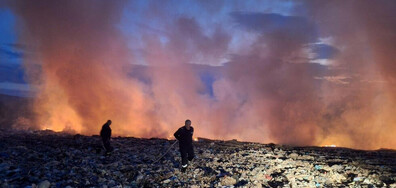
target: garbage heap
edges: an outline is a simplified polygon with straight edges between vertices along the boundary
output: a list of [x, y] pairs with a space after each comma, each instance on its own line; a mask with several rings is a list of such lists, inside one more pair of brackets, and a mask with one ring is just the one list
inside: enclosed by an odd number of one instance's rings
[[112, 144], [115, 149], [110, 155], [105, 155], [101, 143], [100, 136], [90, 136], [74, 135], [49, 131], [23, 131], [1, 130], [0, 135], [0, 187], [7, 187], [225, 187], [373, 187], [396, 187], [396, 151], [390, 150], [365, 151], [334, 147], [295, 147], [271, 144], [265, 144], [241, 142], [234, 140], [226, 141], [203, 139], [194, 142], [196, 157], [190, 164], [186, 172], [180, 172], [180, 156], [177, 145], [162, 158], [158, 162], [154, 163], [176, 141], [164, 139], [141, 139], [129, 137], [117, 137], [112, 139]]

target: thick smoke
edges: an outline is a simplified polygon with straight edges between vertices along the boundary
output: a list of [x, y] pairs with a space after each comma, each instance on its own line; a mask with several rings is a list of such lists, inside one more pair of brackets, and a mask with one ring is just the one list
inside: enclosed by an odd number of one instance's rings
[[[242, 4], [230, 5], [226, 2], [209, 3], [204, 1], [197, 4], [203, 8], [202, 16], [210, 18], [227, 6], [230, 10], [226, 19], [233, 26], [226, 26], [220, 22], [201, 23], [197, 18], [171, 13], [165, 7], [172, 7], [172, 2], [148, 2], [144, 10], [121, 1], [42, 1], [38, 2], [24, 1], [12, 2], [8, 3], [20, 18], [19, 28], [21, 42], [36, 45], [35, 55], [27, 56], [24, 62], [31, 84], [39, 86], [34, 108], [38, 126], [58, 130], [71, 130], [86, 134], [96, 134], [106, 119], [113, 119], [113, 129], [116, 134], [143, 137], [167, 137], [188, 118], [193, 120], [197, 136], [221, 139], [237, 138], [242, 140], [303, 145], [321, 145], [332, 144], [356, 148], [373, 149], [383, 147], [396, 149], [396, 141], [392, 137], [396, 132], [395, 104], [396, 92], [394, 88], [396, 76], [395, 68], [396, 20], [396, 3], [389, 1], [296, 1], [295, 9], [289, 16], [273, 13], [239, 11]], [[117, 28], [125, 11], [140, 12], [141, 20], [138, 25], [141, 36], [136, 44], [126, 44], [129, 38]], [[235, 48], [235, 33], [244, 33], [248, 40], [239, 39], [242, 48]], [[160, 22], [160, 29], [145, 24], [143, 20]], [[130, 51], [139, 47], [139, 57]], [[137, 65], [143, 58], [145, 65]], [[209, 33], [204, 27], [211, 27]]]
[[339, 87], [323, 84], [324, 99], [326, 112], [323, 124], [326, 129], [325, 138], [332, 142], [338, 142], [352, 147], [369, 148], [385, 147], [390, 148], [396, 148], [396, 142], [392, 137], [396, 130], [394, 114], [395, 99], [394, 82], [396, 76], [394, 60], [396, 59], [394, 55], [396, 38], [396, 19], [395, 15], [396, 3], [391, 1], [347, 1], [343, 2], [329, 1], [318, 1], [305, 3], [300, 10], [308, 10], [307, 14], [311, 17], [312, 21], [319, 25], [320, 32], [323, 37], [332, 37], [334, 45], [340, 47], [341, 51], [335, 60], [336, 74], [349, 77], [349, 81], [343, 87]]
[[[86, 134], [95, 134], [100, 130], [100, 125], [108, 119], [112, 119], [117, 125], [116, 134], [147, 136], [154, 135], [164, 135], [163, 131], [160, 126], [153, 130], [148, 126], [137, 127], [132, 125], [145, 125], [156, 124], [155, 118], [151, 118], [152, 102], [146, 99], [141, 85], [134, 80], [128, 79], [125, 68], [129, 65], [128, 60], [130, 56], [124, 39], [115, 24], [119, 21], [125, 2], [121, 1], [114, 2], [104, 1], [42, 1], [38, 2], [26, 1], [9, 2], [23, 22], [21, 26], [21, 41], [34, 44], [37, 52], [36, 56], [26, 58], [27, 73], [32, 84], [38, 85], [39, 90], [34, 109], [37, 115], [37, 123], [43, 128], [47, 128], [59, 131], [66, 130], [73, 130]], [[40, 68], [39, 73], [32, 69], [32, 64], [39, 62]]]

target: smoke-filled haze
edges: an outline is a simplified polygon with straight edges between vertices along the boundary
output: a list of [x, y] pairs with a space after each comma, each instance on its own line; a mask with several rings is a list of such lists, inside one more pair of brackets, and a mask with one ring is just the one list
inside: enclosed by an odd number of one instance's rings
[[23, 44], [27, 49], [22, 59], [26, 82], [32, 87], [32, 112], [35, 117], [29, 119], [30, 127], [60, 131], [70, 131], [89, 135], [98, 134], [102, 124], [109, 119], [113, 120], [112, 128], [115, 135], [143, 137], [157, 137], [168, 138], [187, 119], [191, 119], [196, 131], [194, 136], [218, 139], [231, 139], [299, 145], [333, 145], [364, 149], [396, 148], [396, 140], [392, 136], [396, 134], [396, 2], [388, 0], [304, 1], [99, 1], [55, 0], [27, 1], [5, 1], [0, 4], [0, 10], [10, 11], [15, 18], [14, 29], [18, 44]]

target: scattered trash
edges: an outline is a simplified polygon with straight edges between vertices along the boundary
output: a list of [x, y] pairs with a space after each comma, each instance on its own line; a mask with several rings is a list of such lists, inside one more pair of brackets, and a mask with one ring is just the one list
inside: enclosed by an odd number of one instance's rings
[[[200, 138], [198, 142], [193, 142], [197, 157], [190, 162], [185, 173], [180, 172], [180, 155], [177, 148], [168, 149], [176, 140], [158, 139], [145, 139], [117, 137], [113, 139], [115, 150], [108, 155], [104, 155], [104, 151], [97, 153], [96, 149], [102, 147], [100, 137], [96, 136], [71, 135], [49, 131], [12, 132], [0, 131], [0, 187], [130, 187], [219, 187], [223, 186], [234, 187], [349, 187], [357, 186], [378, 187], [396, 187], [395, 181], [396, 173], [393, 167], [396, 166], [396, 151], [380, 152], [353, 150], [345, 148], [337, 148], [331, 149], [319, 147], [287, 147], [283, 146], [233, 141], [219, 141]], [[159, 161], [153, 164], [158, 158], [159, 154], [163, 155]], [[360, 163], [355, 161], [364, 161]]]
[[361, 177], [356, 177], [352, 180], [355, 182], [359, 182], [363, 181], [363, 178]]

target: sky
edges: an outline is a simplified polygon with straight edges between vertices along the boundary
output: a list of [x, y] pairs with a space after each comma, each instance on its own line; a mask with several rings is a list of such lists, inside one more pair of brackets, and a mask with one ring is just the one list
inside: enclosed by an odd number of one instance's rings
[[8, 9], [0, 9], [0, 62], [1, 60], [0, 69], [0, 93], [8, 95], [22, 96], [24, 97], [29, 96], [28, 92], [30, 88], [28, 84], [24, 79], [24, 71], [22, 66], [21, 68], [23, 52], [19, 47], [14, 45], [17, 43], [17, 40], [15, 28], [15, 15]]
[[249, 141], [302, 145], [337, 145], [363, 149], [396, 148], [396, 143], [392, 137], [396, 131], [396, 122], [394, 104], [396, 100], [394, 89], [396, 75], [394, 62], [396, 13], [396, 3], [389, 1], [325, 1], [146, 1], [70, 1], [8, 1], [0, 2], [0, 94], [32, 98], [32, 111], [37, 116], [29, 123], [36, 128], [76, 132], [89, 135], [96, 134], [107, 119], [112, 119], [114, 133], [123, 136], [167, 138], [189, 118], [197, 128], [196, 136], [218, 139], [237, 139]]
[[[161, 17], [153, 15], [147, 17], [149, 10], [153, 4], [161, 4], [157, 1], [130, 1], [125, 5], [120, 22], [115, 24], [122, 32], [128, 40], [128, 45], [135, 58], [129, 63], [136, 64], [147, 64], [142, 56], [145, 52], [143, 38], [146, 33], [156, 35], [164, 45], [168, 40], [168, 35], [166, 32], [166, 27], [167, 23], [181, 16], [195, 19], [199, 24], [205, 35], [211, 35], [214, 31], [214, 27], [222, 27], [226, 29], [231, 38], [227, 51], [220, 57], [206, 61], [205, 57], [196, 57], [192, 63], [219, 66], [227, 62], [227, 55], [238, 51], [249, 46], [252, 41], [253, 35], [240, 30], [235, 30], [235, 25], [230, 14], [238, 11], [243, 12], [247, 11], [258, 12], [265, 12], [278, 13], [282, 15], [289, 15], [294, 3], [290, 1], [279, 2], [273, 1], [266, 1], [262, 2], [256, 1], [237, 1], [227, 4], [223, 2], [195, 1], [168, 1], [156, 12], [159, 14], [166, 14], [167, 20], [165, 20]], [[25, 80], [23, 67], [21, 67], [23, 54], [29, 51], [17, 45], [30, 45], [28, 44], [20, 44], [17, 38], [16, 23], [16, 15], [8, 8], [5, 6], [0, 9], [0, 37], [1, 51], [0, 55], [2, 77], [0, 81], [0, 93], [9, 95], [22, 96], [26, 97], [32, 95], [25, 91], [33, 90]], [[203, 74], [201, 79], [207, 83], [208, 93], [212, 92], [210, 88], [213, 76], [207, 74]]]
[[[281, 16], [285, 16], [290, 15], [292, 10], [296, 3], [291, 1], [237, 1], [226, 3], [219, 1], [212, 2], [206, 1], [168, 1], [165, 3], [161, 3], [157, 1], [132, 1], [125, 4], [120, 22], [115, 24], [122, 32], [128, 40], [128, 46], [135, 57], [129, 61], [132, 64], [140, 64], [147, 65], [146, 60], [142, 57], [144, 53], [149, 53], [145, 49], [145, 45], [143, 37], [148, 34], [158, 37], [164, 46], [169, 40], [166, 26], [173, 20], [179, 17], [183, 17], [192, 19], [199, 24], [202, 34], [208, 36], [213, 35], [214, 28], [221, 27], [230, 38], [226, 49], [220, 56], [211, 58], [199, 54], [189, 63], [216, 66], [220, 66], [229, 61], [229, 56], [235, 53], [240, 53], [251, 46], [257, 34], [247, 32], [238, 26], [233, 17], [232, 14], [240, 12], [257, 12], [277, 14]], [[0, 35], [2, 70], [2, 77], [0, 86], [2, 94], [21, 96], [30, 96], [26, 91], [31, 89], [24, 78], [24, 72], [22, 65], [23, 53], [29, 52], [20, 45], [30, 45], [28, 44], [20, 44], [17, 39], [16, 22], [16, 15], [9, 8], [3, 7], [0, 11]], [[316, 58], [326, 59], [334, 53], [332, 48], [324, 44], [321, 44], [313, 48], [313, 53]], [[210, 85], [213, 81], [213, 76], [207, 73], [201, 75], [202, 79], [207, 85], [207, 92], [212, 93]], [[156, 4], [164, 4], [155, 13], [151, 12], [151, 7]], [[164, 14], [167, 16], [163, 17], [154, 14]]]

